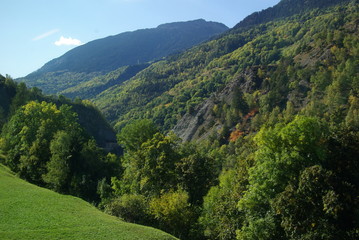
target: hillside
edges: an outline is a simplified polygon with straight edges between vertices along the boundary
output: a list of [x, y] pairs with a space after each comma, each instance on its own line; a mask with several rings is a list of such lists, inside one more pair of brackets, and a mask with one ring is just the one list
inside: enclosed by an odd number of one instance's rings
[[120, 165], [117, 154], [121, 154], [122, 150], [117, 143], [115, 132], [102, 115], [90, 102], [78, 100], [74, 102], [61, 96], [57, 97], [43, 95], [38, 88], [27, 89], [24, 83], [16, 83], [8, 76], [4, 77], [0, 75], [0, 90], [1, 94], [0, 111], [0, 153], [5, 155], [1, 161], [20, 177], [39, 186], [48, 188], [61, 193], [80, 197], [88, 201], [96, 203], [101, 198], [97, 190], [99, 181], [104, 181], [120, 171]]
[[317, 8], [323, 8], [343, 2], [342, 0], [322, 0], [310, 1], [312, 0], [307, 1], [287, 0], [281, 0], [278, 4], [273, 7], [263, 10], [259, 12], [255, 12], [248, 16], [236, 25], [233, 29], [237, 30], [243, 28], [247, 28], [259, 24], [265, 23], [269, 21], [274, 21], [272, 20], [288, 17], [297, 14], [303, 13], [306, 11]]
[[[129, 219], [139, 218], [149, 212], [147, 224], [157, 226], [185, 239], [241, 240], [256, 239], [270, 240], [325, 239], [338, 239], [343, 240], [359, 238], [358, 210], [359, 177], [359, 77], [358, 72], [359, 60], [359, 6], [358, 1], [320, 1], [320, 7], [315, 0], [284, 0], [270, 10], [251, 16], [258, 19], [236, 27], [217, 38], [152, 64], [129, 80], [119, 86], [115, 85], [97, 96], [93, 101], [119, 131], [118, 139], [124, 150], [124, 173], [111, 183], [116, 193], [108, 207], [123, 206], [121, 211], [112, 210], [115, 215], [128, 217], [126, 210], [132, 207], [121, 202], [131, 199], [142, 202], [149, 198], [149, 206], [144, 203], [140, 214], [131, 213]], [[170, 206], [176, 205], [176, 217], [188, 220], [183, 227], [174, 228], [174, 219], [168, 216]], [[160, 222], [159, 226], [152, 222], [153, 214]], [[291, 14], [283, 16], [283, 5]]]
[[[225, 118], [229, 118], [230, 114], [236, 120], [227, 122], [232, 127], [252, 110], [263, 108], [263, 112], [270, 112], [277, 106], [281, 109], [286, 107], [287, 102], [293, 102], [297, 111], [310, 101], [310, 89], [314, 89], [315, 84], [313, 75], [330, 67], [339, 68], [346, 61], [350, 62], [355, 61], [356, 52], [349, 49], [356, 47], [351, 44], [357, 37], [358, 32], [356, 20], [355, 2], [342, 1], [344, 7], [316, 9], [289, 17], [277, 19], [245, 29], [233, 29], [222, 37], [195, 47], [183, 53], [153, 64], [130, 80], [119, 86], [115, 86], [99, 94], [94, 100], [107, 119], [120, 128], [132, 119], [145, 117], [152, 119], [165, 130], [171, 130], [185, 114], [196, 115], [200, 104], [210, 97], [215, 98], [225, 87], [237, 82], [234, 86], [241, 86], [239, 93], [243, 109], [238, 113], [228, 113], [229, 106], [232, 100], [228, 99], [226, 109], [218, 114], [223, 121], [210, 121], [215, 130], [223, 127]], [[327, 82], [319, 88], [324, 89], [330, 85], [335, 77], [331, 74]], [[346, 60], [339, 56], [334, 47], [340, 48], [347, 58]], [[216, 99], [217, 108], [223, 110], [224, 101], [220, 105]], [[201, 131], [208, 132], [208, 127]], [[292, 69], [288, 73], [285, 68]], [[194, 122], [202, 122], [200, 118]], [[296, 4], [303, 1], [293, 1]], [[198, 131], [202, 127], [197, 125]]]
[[151, 64], [140, 64], [136, 65], [128, 66], [121, 67], [104, 75], [97, 76], [88, 81], [79, 84], [73, 87], [66, 89], [60, 93], [68, 97], [73, 99], [77, 97], [83, 99], [90, 99], [96, 97], [100, 93], [112, 87], [113, 86], [122, 84], [125, 81], [136, 75], [136, 74], [150, 65]]
[[67, 89], [88, 81], [95, 77], [115, 70], [121, 67], [125, 66], [141, 64], [157, 60], [169, 55], [189, 48], [227, 30], [226, 26], [220, 23], [210, 22], [201, 19], [192, 21], [171, 23], [160, 25], [156, 28], [139, 30], [131, 32], [127, 32], [101, 39], [95, 40], [71, 50], [60, 57], [52, 60], [38, 70], [19, 80], [25, 82], [30, 86], [40, 87], [45, 93], [59, 93]]
[[[17, 84], [15, 97], [10, 101], [5, 98], [5, 103], [11, 103], [9, 108], [3, 107], [5, 125], [0, 136], [0, 157], [4, 163], [23, 178], [35, 181], [58, 191], [86, 197], [90, 194], [101, 209], [128, 222], [142, 224], [164, 230], [181, 239], [203, 240], [261, 239], [265, 240], [332, 239], [359, 239], [359, 47], [359, 0], [282, 0], [274, 7], [251, 15], [229, 31], [187, 50], [144, 65], [124, 66], [67, 90], [74, 95], [83, 89], [116, 129], [118, 142], [124, 150], [120, 158], [112, 154], [105, 155], [88, 140], [78, 143], [82, 134], [70, 107], [58, 107], [51, 103], [30, 102], [8, 119], [5, 114], [20, 100], [22, 84]], [[56, 100], [70, 104], [91, 105], [89, 101], [77, 100], [73, 103], [60, 96]], [[11, 95], [11, 90], [4, 88], [3, 93]], [[37, 93], [36, 87], [29, 92]]]
[[110, 151], [120, 152], [120, 150], [116, 142], [116, 135], [113, 129], [104, 118], [100, 112], [91, 104], [81, 101], [73, 102], [63, 97], [58, 98], [46, 96], [38, 88], [29, 89], [22, 83], [18, 84], [11, 79], [0, 75], [0, 130], [2, 126], [21, 105], [25, 105], [27, 102], [32, 100], [41, 101], [54, 102], [59, 106], [65, 104], [71, 105], [73, 110], [77, 113], [79, 122], [85, 129], [89, 135], [94, 137], [98, 145]]
[[57, 194], [49, 190], [38, 187], [21, 180], [13, 175], [7, 168], [0, 164], [0, 233], [1, 239], [67, 239], [92, 239], [96, 240], [105, 239], [122, 239], [126, 240], [135, 239], [157, 239], [155, 240], [176, 239], [168, 234], [155, 229], [138, 225], [123, 222], [116, 218], [106, 215], [88, 203], [80, 199], [75, 197]]

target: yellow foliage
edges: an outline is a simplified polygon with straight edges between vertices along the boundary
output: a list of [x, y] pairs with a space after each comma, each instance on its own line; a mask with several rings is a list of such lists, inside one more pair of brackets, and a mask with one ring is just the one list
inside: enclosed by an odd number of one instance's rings
[[186, 218], [186, 213], [188, 213], [188, 209], [191, 205], [188, 203], [189, 197], [187, 192], [179, 190], [181, 191], [164, 193], [163, 195], [158, 198], [155, 198], [150, 201], [150, 209], [151, 213], [156, 217], [154, 218], [170, 223], [178, 223], [183, 220], [184, 222]]

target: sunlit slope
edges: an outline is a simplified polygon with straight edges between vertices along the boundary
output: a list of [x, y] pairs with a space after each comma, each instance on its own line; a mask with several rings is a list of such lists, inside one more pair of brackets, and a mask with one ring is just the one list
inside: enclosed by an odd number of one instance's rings
[[94, 239], [98, 240], [103, 239], [169, 239], [175, 239], [175, 238], [161, 231], [151, 228], [127, 223], [120, 221], [114, 217], [106, 215], [88, 203], [76, 197], [61, 195], [51, 191], [28, 183], [16, 177], [6, 168], [0, 164], [0, 239], [29, 239], [33, 240], [38, 239]]

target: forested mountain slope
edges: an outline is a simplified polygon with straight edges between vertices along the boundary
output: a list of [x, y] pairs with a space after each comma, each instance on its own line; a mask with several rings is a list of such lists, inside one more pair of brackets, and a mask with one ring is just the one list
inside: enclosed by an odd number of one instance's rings
[[141, 64], [157, 60], [174, 53], [191, 47], [227, 30], [226, 26], [220, 23], [210, 22], [201, 19], [192, 21], [171, 23], [160, 25], [156, 28], [139, 30], [131, 32], [127, 32], [101, 39], [95, 40], [71, 50], [60, 57], [50, 61], [38, 70], [19, 80], [24, 81], [30, 86], [40, 87], [46, 93], [59, 93], [67, 89], [88, 81], [97, 76], [102, 75], [119, 68], [125, 66]]
[[[344, 5], [340, 7], [317, 9], [289, 17], [254, 26], [247, 30], [235, 29], [222, 37], [195, 47], [183, 53], [153, 64], [130, 80], [119, 86], [115, 86], [105, 91], [94, 99], [95, 103], [110, 121], [120, 127], [133, 118], [150, 118], [166, 130], [172, 129], [185, 114], [194, 114], [197, 106], [215, 93], [220, 94], [227, 84], [239, 83], [238, 96], [242, 110], [229, 109], [231, 100], [225, 104], [217, 105], [222, 119], [227, 118], [228, 124], [232, 127], [236, 121], [253, 111], [260, 112], [262, 107], [265, 112], [270, 112], [277, 107], [281, 109], [285, 108], [287, 103], [293, 104], [298, 111], [308, 103], [311, 89], [318, 89], [314, 80], [316, 75], [329, 69], [336, 68], [341, 69], [343, 64], [347, 64], [351, 69], [355, 64], [356, 54], [355, 50], [357, 35], [357, 15], [355, 11], [357, 3], [352, 1], [342, 1]], [[323, 92], [335, 79], [336, 74], [328, 72], [329, 79], [320, 88]], [[217, 126], [216, 121], [210, 121], [213, 126], [219, 127], [224, 125]], [[345, 72], [355, 78], [355, 72]]]
[[[157, 226], [184, 239], [246, 240], [253, 239], [273, 240], [320, 239], [359, 239], [358, 211], [359, 173], [359, 59], [358, 33], [359, 5], [357, 1], [339, 1], [335, 4], [318, 6], [315, 1], [298, 0], [293, 1], [283, 1], [289, 9], [301, 6], [299, 13], [285, 17], [274, 17], [259, 24], [236, 28], [218, 38], [195, 47], [185, 52], [155, 63], [121, 85], [110, 88], [95, 98], [95, 102], [119, 130], [118, 140], [125, 150], [122, 158], [123, 174], [112, 179], [113, 197], [104, 198], [105, 206], [111, 213], [131, 221]], [[134, 211], [133, 202], [142, 207]]]
[[100, 75], [91, 79], [88, 81], [79, 84], [73, 87], [66, 89], [60, 93], [72, 99], [77, 98], [86, 99], [90, 99], [96, 97], [100, 93], [116, 85], [121, 85], [125, 81], [136, 75], [136, 74], [150, 65], [148, 62], [144, 64], [140, 64], [128, 66], [121, 67], [104, 75]]
[[302, 13], [311, 9], [318, 8], [323, 8], [343, 2], [342, 0], [319, 0], [315, 1], [309, 0], [305, 1], [289, 0], [281, 0], [278, 4], [273, 7], [251, 14], [242, 21], [235, 26], [234, 29], [243, 28], [249, 27], [257, 24], [261, 24], [276, 19], [288, 17], [293, 15]]
[[[70, 107], [58, 107], [51, 103], [30, 102], [18, 109], [3, 128], [0, 140], [0, 158], [22, 177], [64, 193], [75, 193], [84, 197], [93, 196], [101, 209], [127, 221], [160, 228], [182, 239], [244, 240], [255, 239], [271, 240], [326, 239], [359, 239], [359, 63], [359, 4], [357, 0], [341, 1], [283, 0], [267, 14], [266, 10], [256, 15], [257, 20], [235, 28], [210, 41], [153, 63], [126, 81], [116, 82], [129, 69], [125, 66], [91, 82], [96, 88], [105, 83], [112, 86], [95, 97], [94, 102], [118, 130], [117, 138], [124, 150], [120, 159], [113, 155], [104, 156], [88, 139], [83, 139]], [[290, 15], [283, 15], [283, 6], [292, 11]], [[50, 135], [50, 140], [44, 141]]]

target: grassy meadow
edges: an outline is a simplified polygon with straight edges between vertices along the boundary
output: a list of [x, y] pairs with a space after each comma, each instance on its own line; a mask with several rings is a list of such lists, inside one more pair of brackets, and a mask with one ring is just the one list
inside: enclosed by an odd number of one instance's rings
[[98, 240], [105, 239], [157, 239], [159, 240], [176, 239], [170, 235], [156, 229], [128, 223], [121, 221], [116, 218], [103, 213], [90, 204], [76, 197], [63, 195], [36, 186], [26, 182], [13, 175], [6, 167], [0, 164], [0, 237], [2, 240], [9, 239], [20, 239], [24, 240], [47, 239], [94, 239]]

